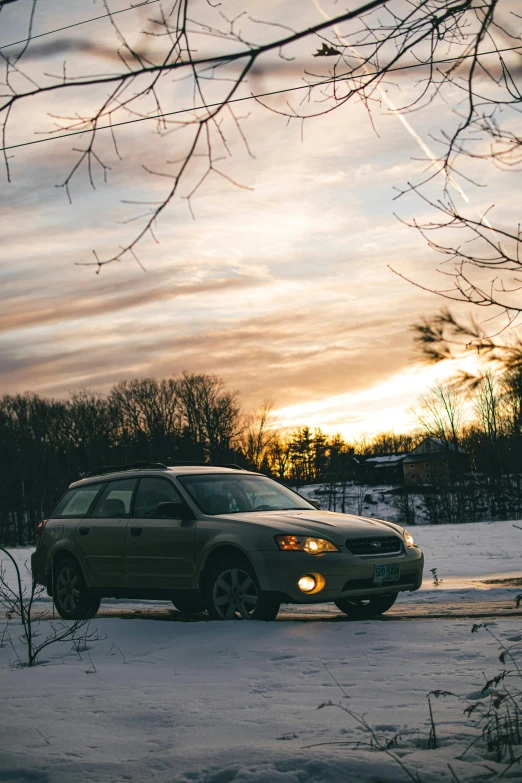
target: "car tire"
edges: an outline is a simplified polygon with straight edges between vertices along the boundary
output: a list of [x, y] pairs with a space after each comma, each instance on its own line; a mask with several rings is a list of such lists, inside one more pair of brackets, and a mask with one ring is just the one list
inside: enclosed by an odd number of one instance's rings
[[205, 582], [204, 589], [204, 599], [210, 618], [214, 620], [250, 620], [271, 621], [275, 619], [280, 607], [280, 601], [270, 594], [261, 591], [256, 575], [250, 564], [240, 558], [231, 558], [219, 562], [212, 568]]
[[82, 571], [77, 561], [72, 558], [68, 558], [59, 562], [54, 571], [53, 600], [59, 615], [65, 620], [80, 620], [94, 618], [99, 608], [101, 599], [91, 595], [85, 583]]
[[379, 595], [367, 598], [350, 598], [340, 599], [334, 602], [337, 607], [351, 619], [365, 619], [382, 614], [391, 608], [397, 599], [398, 593], [389, 593], [391, 594]]
[[181, 613], [185, 614], [200, 613], [206, 611], [205, 605], [201, 599], [177, 599], [172, 601], [175, 608]]

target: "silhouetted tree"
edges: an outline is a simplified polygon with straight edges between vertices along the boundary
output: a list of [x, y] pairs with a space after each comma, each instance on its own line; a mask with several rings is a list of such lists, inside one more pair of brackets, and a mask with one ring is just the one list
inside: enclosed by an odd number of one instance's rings
[[264, 466], [268, 468], [268, 453], [277, 436], [277, 432], [273, 424], [271, 413], [274, 401], [267, 399], [260, 406], [251, 413], [245, 416], [243, 422], [243, 429], [240, 438], [239, 444], [247, 464], [254, 470], [259, 470]]

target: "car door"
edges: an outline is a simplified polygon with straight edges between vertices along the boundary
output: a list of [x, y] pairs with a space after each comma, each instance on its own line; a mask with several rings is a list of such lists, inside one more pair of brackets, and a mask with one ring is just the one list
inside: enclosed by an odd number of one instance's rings
[[129, 518], [133, 493], [136, 487], [137, 479], [122, 478], [108, 482], [98, 498], [90, 515], [82, 520], [77, 530], [76, 539], [85, 556], [89, 570], [89, 575], [92, 586], [117, 589], [125, 587], [125, 547], [126, 529]]
[[162, 516], [158, 506], [162, 503], [184, 504], [181, 496], [171, 480], [160, 477], [143, 477], [139, 481], [135, 499], [133, 517], [128, 521], [126, 537], [126, 558], [127, 586], [136, 589], [195, 589], [197, 585], [194, 557], [194, 542], [196, 521]]

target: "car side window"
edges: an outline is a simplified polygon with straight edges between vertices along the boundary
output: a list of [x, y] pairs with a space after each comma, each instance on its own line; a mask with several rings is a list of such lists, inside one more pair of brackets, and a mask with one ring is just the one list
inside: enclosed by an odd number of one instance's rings
[[67, 518], [82, 517], [86, 516], [91, 505], [103, 485], [98, 483], [70, 489], [59, 502], [51, 514], [49, 518]]
[[161, 514], [158, 513], [158, 504], [165, 502], [183, 503], [181, 496], [170, 481], [161, 478], [147, 477], [140, 480], [136, 498], [134, 516], [138, 518], [160, 518]]
[[109, 482], [97, 502], [91, 515], [94, 518], [117, 518], [128, 517], [130, 512], [133, 493], [138, 479], [123, 479]]

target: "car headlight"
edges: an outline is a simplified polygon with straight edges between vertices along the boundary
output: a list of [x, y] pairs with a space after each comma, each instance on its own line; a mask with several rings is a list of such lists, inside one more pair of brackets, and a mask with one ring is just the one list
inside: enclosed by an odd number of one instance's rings
[[329, 541], [321, 538], [309, 537], [290, 535], [278, 535], [275, 538], [278, 545], [281, 550], [290, 551], [304, 551], [310, 554], [321, 554], [325, 552], [339, 552], [339, 549]]
[[404, 543], [405, 543], [407, 547], [411, 547], [415, 546], [413, 537], [412, 536], [408, 531], [404, 530]]

